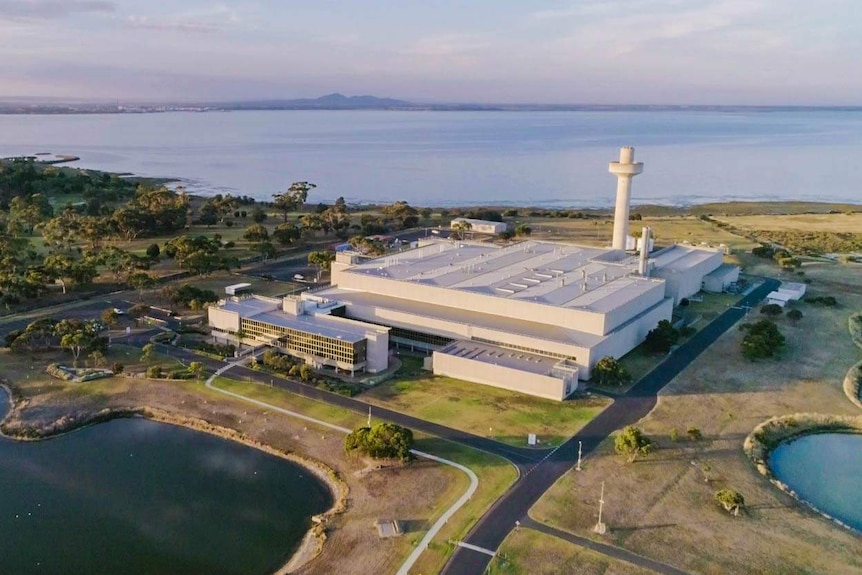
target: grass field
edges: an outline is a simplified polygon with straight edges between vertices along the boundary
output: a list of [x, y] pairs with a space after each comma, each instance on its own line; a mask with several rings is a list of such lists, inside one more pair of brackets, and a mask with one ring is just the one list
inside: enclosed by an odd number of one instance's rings
[[[452, 518], [423, 554], [411, 572], [416, 574], [439, 572], [454, 547], [447, 541], [460, 539], [484, 512], [517, 478], [517, 470], [503, 459], [436, 438], [418, 434], [415, 449], [454, 461], [468, 467], [476, 473], [479, 479], [479, 487], [467, 505]], [[348, 428], [353, 428], [366, 424], [366, 419], [360, 414], [291, 394], [279, 389], [259, 384], [219, 377], [215, 382], [216, 387]], [[419, 523], [412, 521], [408, 522], [408, 531], [400, 544], [402, 553], [419, 542], [433, 520], [461, 496], [469, 484], [468, 478], [462, 472], [453, 472], [452, 480], [442, 495], [435, 501], [434, 508], [428, 510], [429, 521]]]
[[[742, 451], [742, 440], [757, 424], [772, 416], [800, 412], [851, 414], [859, 412], [845, 397], [841, 385], [846, 370], [860, 358], [847, 330], [848, 315], [862, 307], [862, 297], [839, 287], [857, 285], [859, 277], [837, 284], [848, 267], [828, 266], [810, 271], [812, 295], [836, 295], [841, 306], [826, 308], [797, 303], [805, 315], [796, 327], [783, 318], [777, 321], [788, 342], [782, 359], [752, 363], [742, 359], [739, 350], [741, 335], [736, 329], [728, 332], [661, 392], [656, 408], [638, 424], [658, 445], [656, 452], [632, 464], [614, 455], [611, 438], [584, 462], [584, 472], [568, 472], [531, 510], [531, 517], [586, 537], [600, 537], [592, 533], [601, 485], [605, 481], [605, 519], [611, 530], [602, 540], [701, 575], [725, 574], [758, 575], [765, 573], [862, 574], [862, 549], [856, 536], [804, 508], [760, 476]], [[733, 488], [744, 494], [748, 511], [737, 519], [720, 510], [712, 500], [716, 489]], [[692, 425], [704, 433], [701, 441], [686, 440], [686, 430]], [[669, 437], [675, 427], [684, 439], [674, 442]]]
[[528, 433], [536, 433], [543, 447], [556, 445], [575, 433], [609, 404], [607, 398], [591, 397], [557, 402], [446, 377], [432, 375], [418, 369], [418, 358], [405, 357], [403, 367], [394, 378], [362, 394], [359, 398], [368, 403], [407, 413], [423, 419], [514, 445], [525, 446]]
[[731, 216], [715, 218], [738, 227], [753, 230], [793, 231], [791, 232], [809, 231], [862, 233], [862, 213], [837, 214], [770, 215]]
[[653, 575], [653, 571], [639, 568], [625, 562], [615, 560], [548, 535], [530, 529], [520, 528], [511, 532], [501, 546], [496, 557], [490, 563], [485, 575], [556, 575], [560, 574], [583, 575]]

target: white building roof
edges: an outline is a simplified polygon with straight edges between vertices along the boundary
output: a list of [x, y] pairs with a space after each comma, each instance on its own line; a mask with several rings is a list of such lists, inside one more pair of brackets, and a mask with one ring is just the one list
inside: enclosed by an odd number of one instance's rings
[[732, 264], [723, 263], [716, 269], [704, 276], [704, 279], [710, 278], [711, 279], [723, 279], [734, 274], [739, 271], [739, 267]]
[[636, 276], [637, 261], [619, 251], [547, 242], [528, 241], [503, 248], [489, 245], [463, 242], [435, 242], [419, 248], [380, 258], [346, 269], [344, 273], [364, 274], [401, 281], [470, 292], [507, 299], [518, 300], [601, 313], [607, 313], [650, 291], [659, 280]]
[[487, 344], [461, 340], [454, 342], [438, 352], [485, 363], [542, 375], [548, 375], [556, 364], [560, 361], [559, 359], [521, 351], [509, 349]]
[[654, 265], [657, 270], [673, 272], [681, 272], [689, 269], [714, 257], [718, 250], [704, 249], [678, 245], [674, 245], [650, 255], [650, 260]]
[[259, 321], [272, 325], [343, 340], [351, 343], [355, 343], [366, 339], [368, 330], [372, 327], [355, 322], [356, 326], [350, 325], [350, 320], [343, 320], [339, 318], [330, 318], [324, 314], [302, 315], [295, 315], [282, 311], [280, 307], [281, 301], [271, 298], [251, 297], [237, 300], [227, 300], [219, 304], [220, 309], [237, 313], [241, 318]]
[[791, 300], [794, 298], [791, 294], [779, 291], [772, 291], [767, 296], [767, 300], [772, 300], [786, 302]]

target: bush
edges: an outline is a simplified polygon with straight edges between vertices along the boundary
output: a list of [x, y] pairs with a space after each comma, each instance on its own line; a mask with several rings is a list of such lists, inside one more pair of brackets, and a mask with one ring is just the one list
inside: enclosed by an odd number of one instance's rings
[[409, 460], [412, 456], [410, 452], [414, 442], [412, 431], [392, 423], [380, 423], [370, 427], [361, 427], [348, 434], [345, 440], [345, 450], [349, 452], [359, 451], [375, 459], [390, 458], [397, 458], [403, 461]]
[[669, 437], [671, 441], [676, 442], [679, 440], [679, 430], [675, 427], [670, 430]]
[[158, 379], [163, 377], [163, 369], [159, 366], [152, 366], [147, 369], [146, 374], [148, 378]]
[[797, 309], [792, 309], [787, 312], [786, 316], [792, 323], [796, 323], [804, 317], [801, 311]]
[[123, 372], [124, 370], [124, 365], [120, 362], [116, 361], [112, 363], [111, 367], [111, 371], [115, 374], [119, 374]]
[[656, 328], [648, 332], [644, 343], [647, 349], [653, 353], [667, 353], [673, 345], [678, 342], [680, 335], [679, 331], [675, 329], [668, 320], [661, 320], [658, 324]]
[[680, 336], [687, 338], [693, 336], [697, 331], [695, 327], [689, 326], [683, 326], [679, 331]]
[[614, 444], [616, 453], [627, 456], [629, 462], [633, 462], [638, 455], [646, 455], [653, 450], [654, 445], [652, 441], [647, 437], [643, 433], [638, 427], [632, 426], [627, 426], [621, 433], [616, 436]]
[[783, 348], [785, 343], [785, 339], [778, 329], [775, 323], [767, 319], [763, 319], [753, 324], [746, 323], [741, 325], [739, 329], [747, 332], [743, 338], [741, 344], [741, 348], [743, 356], [748, 359], [753, 361], [759, 359], [769, 358], [778, 356]]
[[837, 306], [838, 302], [834, 296], [821, 296], [819, 297], [807, 297], [804, 301], [811, 304], [818, 305], [822, 305], [826, 307], [833, 307]]
[[631, 381], [631, 376], [627, 370], [618, 360], [611, 356], [605, 356], [596, 363], [592, 371], [592, 378], [596, 384], [608, 386], [621, 386], [625, 385]]
[[777, 317], [783, 314], [783, 309], [780, 305], [776, 304], [765, 304], [760, 309], [760, 313], [769, 317]]
[[726, 511], [736, 516], [745, 505], [745, 501], [743, 495], [736, 491], [731, 489], [723, 489], [715, 492], [715, 501]]
[[689, 438], [693, 441], [698, 441], [702, 439], [703, 435], [701, 431], [696, 427], [692, 426], [687, 429], [686, 433]]

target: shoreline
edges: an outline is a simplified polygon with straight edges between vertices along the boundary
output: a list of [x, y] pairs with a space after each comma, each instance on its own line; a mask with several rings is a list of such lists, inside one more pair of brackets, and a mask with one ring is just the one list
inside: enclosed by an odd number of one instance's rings
[[765, 477], [777, 488], [811, 510], [857, 535], [862, 535], [862, 530], [849, 525], [823, 511], [812, 503], [802, 498], [789, 486], [776, 477], [769, 464], [770, 453], [782, 445], [808, 435], [835, 433], [862, 435], [862, 416], [847, 416], [801, 413], [774, 417], [762, 422], [745, 438], [743, 446], [744, 452], [755, 465], [758, 472]]
[[209, 423], [205, 420], [184, 415], [171, 413], [162, 409], [145, 406], [130, 408], [106, 408], [77, 419], [57, 420], [52, 427], [26, 427], [35, 434], [7, 433], [6, 424], [10, 417], [27, 408], [27, 401], [17, 401], [13, 386], [0, 379], [0, 388], [6, 393], [9, 409], [0, 420], [0, 436], [14, 441], [31, 442], [53, 439], [95, 425], [120, 418], [142, 418], [159, 423], [178, 426], [229, 440], [280, 458], [300, 466], [324, 484], [332, 495], [333, 503], [329, 509], [312, 517], [312, 526], [307, 530], [298, 546], [287, 560], [273, 575], [286, 575], [299, 569], [319, 555], [326, 540], [325, 525], [331, 518], [346, 511], [350, 487], [334, 471], [323, 463], [302, 455], [282, 451], [251, 438], [239, 431]]

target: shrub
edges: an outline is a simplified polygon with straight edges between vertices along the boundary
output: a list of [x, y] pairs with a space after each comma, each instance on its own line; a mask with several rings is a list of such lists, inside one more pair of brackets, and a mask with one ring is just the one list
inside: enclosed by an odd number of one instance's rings
[[679, 340], [680, 334], [672, 325], [668, 320], [661, 320], [655, 329], [651, 330], [647, 335], [644, 344], [650, 352], [657, 353], [667, 353], [674, 344]]
[[692, 441], [698, 441], [702, 439], [703, 435], [701, 431], [696, 427], [692, 426], [687, 429], [686, 433]]
[[163, 369], [159, 366], [152, 366], [147, 369], [146, 374], [148, 378], [158, 379], [163, 377]]
[[787, 312], [786, 316], [792, 323], [796, 323], [804, 317], [801, 311], [797, 309], [792, 309]]
[[646, 455], [653, 449], [654, 445], [652, 441], [647, 437], [643, 433], [638, 427], [632, 426], [627, 426], [621, 433], [616, 436], [614, 444], [616, 453], [627, 456], [629, 462], [633, 462], [638, 455]]
[[671, 441], [676, 442], [679, 440], [679, 430], [675, 427], [670, 430], [669, 437]]
[[370, 427], [361, 427], [348, 434], [345, 440], [345, 450], [349, 452], [359, 451], [375, 459], [388, 458], [397, 458], [403, 461], [407, 461], [412, 457], [410, 452], [414, 442], [412, 431], [408, 429], [392, 423], [380, 423]]
[[807, 297], [804, 301], [811, 304], [818, 305], [822, 305], [826, 307], [833, 307], [837, 306], [838, 302], [834, 296], [821, 296], [819, 297]]
[[116, 361], [112, 363], [111, 367], [111, 371], [115, 374], [119, 374], [123, 372], [125, 367], [121, 362]]
[[680, 336], [687, 338], [693, 336], [697, 331], [695, 327], [689, 326], [683, 326], [679, 331]]
[[738, 517], [740, 510], [744, 507], [745, 503], [743, 495], [736, 491], [731, 489], [723, 489], [715, 492], [715, 501], [726, 511]]
[[760, 313], [769, 317], [777, 317], [783, 314], [783, 309], [780, 305], [776, 304], [766, 304], [761, 307]]
[[785, 339], [773, 322], [767, 319], [763, 319], [753, 324], [747, 323], [741, 325], [739, 329], [747, 332], [743, 338], [741, 344], [742, 353], [745, 358], [752, 360], [774, 357], [778, 356], [783, 348], [785, 343]]
[[592, 371], [592, 377], [596, 384], [610, 386], [620, 386], [625, 385], [631, 381], [631, 376], [627, 370], [618, 360], [611, 356], [605, 356], [596, 363]]

